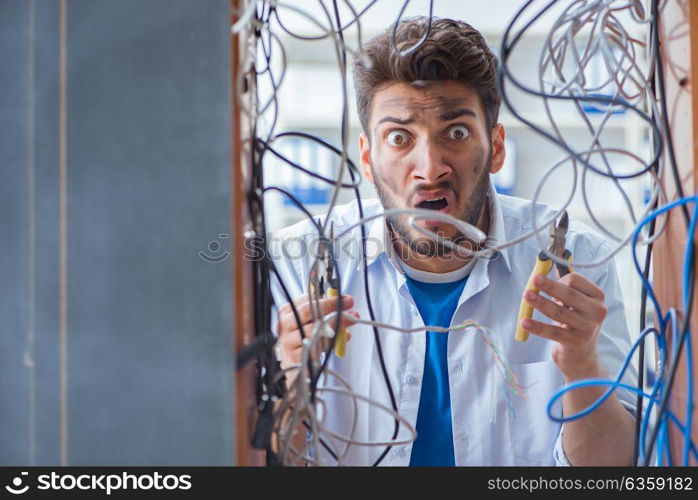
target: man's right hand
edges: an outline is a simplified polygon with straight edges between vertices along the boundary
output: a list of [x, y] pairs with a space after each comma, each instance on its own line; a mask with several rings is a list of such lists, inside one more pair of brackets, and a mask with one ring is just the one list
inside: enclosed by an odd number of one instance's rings
[[[279, 322], [277, 327], [278, 341], [281, 353], [281, 366], [283, 370], [300, 362], [302, 353], [302, 336], [290, 303], [287, 303], [278, 310]], [[311, 306], [307, 294], [293, 301], [299, 317], [305, 338], [311, 339], [315, 328]], [[319, 307], [319, 318], [329, 314], [337, 311], [337, 297], [319, 299], [318, 303]], [[346, 311], [355, 305], [352, 297], [345, 294], [342, 298], [342, 309]], [[350, 318], [341, 317], [341, 327], [347, 328], [357, 323]], [[286, 372], [287, 384], [290, 385], [297, 375], [297, 370], [290, 370]], [[329, 327], [333, 329], [337, 318], [333, 317], [327, 322]], [[359, 313], [352, 310], [348, 312], [359, 319]], [[347, 340], [351, 339], [351, 334], [347, 331]]]

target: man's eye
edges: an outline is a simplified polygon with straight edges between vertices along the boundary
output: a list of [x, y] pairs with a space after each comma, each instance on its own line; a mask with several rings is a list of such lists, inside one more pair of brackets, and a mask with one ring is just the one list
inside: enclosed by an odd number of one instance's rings
[[459, 141], [466, 139], [469, 135], [469, 130], [463, 125], [454, 125], [448, 129], [448, 138]]
[[403, 130], [392, 130], [387, 136], [387, 141], [390, 146], [402, 146], [407, 142], [409, 138], [407, 133]]

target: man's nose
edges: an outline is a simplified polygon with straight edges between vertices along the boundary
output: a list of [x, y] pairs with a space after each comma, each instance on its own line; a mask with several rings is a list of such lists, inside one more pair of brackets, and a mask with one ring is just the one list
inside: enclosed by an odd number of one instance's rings
[[413, 151], [415, 154], [414, 162], [415, 166], [412, 173], [414, 179], [431, 183], [443, 180], [447, 177], [451, 169], [447, 162], [445, 161], [442, 153], [437, 145], [430, 141], [425, 141]]

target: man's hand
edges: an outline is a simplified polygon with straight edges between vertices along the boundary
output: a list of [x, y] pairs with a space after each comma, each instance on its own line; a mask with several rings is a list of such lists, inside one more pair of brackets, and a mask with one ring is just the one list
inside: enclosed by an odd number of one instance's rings
[[556, 281], [542, 275], [534, 276], [534, 282], [539, 289], [554, 298], [551, 300], [529, 289], [523, 298], [543, 314], [557, 323], [552, 325], [529, 319], [523, 319], [521, 325], [529, 332], [557, 342], [552, 351], [552, 358], [568, 381], [589, 376], [596, 373], [599, 360], [597, 345], [601, 327], [608, 311], [604, 302], [605, 298], [602, 290], [583, 275], [573, 272]]
[[[289, 302], [279, 309], [279, 322], [277, 327], [278, 341], [281, 352], [281, 367], [284, 369], [294, 365], [300, 363], [302, 352], [302, 338], [300, 329], [301, 327], [306, 338], [311, 339], [315, 328], [315, 322], [313, 322], [313, 313], [308, 296], [305, 295], [293, 301], [301, 323], [300, 328]], [[337, 310], [337, 297], [321, 299], [318, 301], [320, 318]], [[352, 296], [344, 295], [342, 299], [343, 310], [348, 310], [355, 304]], [[341, 317], [341, 327], [347, 328], [355, 323], [351, 318]], [[289, 370], [286, 375], [289, 386], [297, 375], [297, 370]], [[336, 318], [331, 318], [328, 323], [330, 327], [334, 329]], [[358, 319], [359, 314], [355, 311], [348, 311]], [[347, 340], [351, 339], [351, 334], [347, 331]]]
[[[527, 291], [524, 298], [536, 309], [557, 323], [552, 325], [529, 319], [523, 319], [521, 324], [529, 332], [556, 342], [552, 352], [553, 359], [568, 383], [583, 378], [609, 378], [598, 353], [597, 346], [601, 328], [608, 312], [603, 291], [581, 274], [571, 273], [556, 281], [541, 275], [534, 277], [534, 283], [554, 300], [548, 299], [535, 292]], [[565, 430], [563, 434], [563, 449], [571, 465], [628, 465], [632, 463], [634, 437], [634, 421], [632, 416], [621, 404], [617, 394], [613, 393], [595, 411], [583, 418], [565, 423]], [[588, 408], [605, 393], [606, 387], [590, 386], [567, 392], [563, 397], [563, 415], [574, 415]]]

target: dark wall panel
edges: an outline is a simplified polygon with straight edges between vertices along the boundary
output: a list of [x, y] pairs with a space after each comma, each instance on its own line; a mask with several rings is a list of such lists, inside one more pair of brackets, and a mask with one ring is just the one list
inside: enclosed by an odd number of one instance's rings
[[[230, 464], [233, 460], [233, 383], [231, 261], [211, 264], [197, 255], [222, 233], [230, 234], [230, 128], [228, 0], [67, 0], [67, 42], [67, 318], [67, 452], [69, 464]], [[1, 405], [0, 462], [7, 464], [60, 462], [59, 190], [58, 130], [59, 90], [59, 1], [0, 0], [0, 177], [1, 207], [0, 274], [2, 281], [0, 394], [5, 402], [15, 393], [17, 405]], [[25, 362], [34, 319], [33, 369]], [[36, 200], [31, 203], [30, 157], [33, 150]], [[34, 87], [30, 83], [32, 17], [34, 25]], [[32, 261], [35, 269], [35, 293], [30, 292]], [[27, 256], [34, 240], [35, 260]]]

